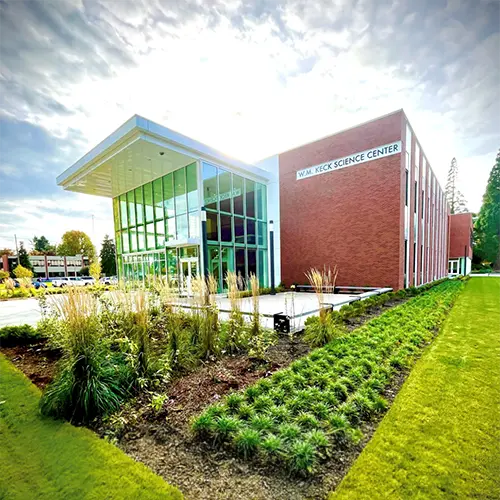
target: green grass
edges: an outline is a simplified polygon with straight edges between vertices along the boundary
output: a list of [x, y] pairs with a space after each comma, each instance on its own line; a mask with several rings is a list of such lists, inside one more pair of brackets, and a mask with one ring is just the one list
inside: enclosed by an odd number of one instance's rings
[[38, 408], [40, 392], [30, 381], [0, 354], [0, 499], [66, 499], [70, 498], [87, 499], [181, 499], [182, 495], [177, 489], [169, 485], [142, 464], [135, 462], [116, 447], [100, 439], [87, 429], [74, 427], [67, 423], [41, 417]]
[[330, 500], [387, 498], [396, 499], [418, 498], [433, 499], [500, 499], [500, 278], [472, 278], [457, 301], [439, 337], [418, 362], [372, 439]]

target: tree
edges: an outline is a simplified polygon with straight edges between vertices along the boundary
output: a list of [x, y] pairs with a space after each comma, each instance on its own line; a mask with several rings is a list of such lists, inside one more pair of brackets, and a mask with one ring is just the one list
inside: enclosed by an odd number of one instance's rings
[[57, 254], [70, 256], [81, 255], [85, 256], [92, 260], [95, 258], [95, 249], [88, 235], [82, 231], [72, 230], [63, 234], [61, 243], [57, 248]]
[[13, 273], [15, 277], [19, 279], [24, 278], [32, 278], [33, 274], [32, 270], [27, 268], [20, 264], [14, 268]]
[[94, 278], [96, 284], [100, 282], [99, 281], [101, 273], [101, 266], [98, 262], [94, 262], [90, 264], [89, 269], [89, 275], [93, 278]]
[[46, 237], [42, 235], [41, 237], [34, 236], [32, 240], [32, 242], [34, 249], [35, 250], [39, 252], [44, 252], [47, 248], [49, 246], [49, 242], [47, 238]]
[[103, 273], [107, 276], [112, 276], [116, 275], [116, 261], [115, 246], [114, 241], [107, 236], [109, 235], [105, 235], [102, 245], [100, 253], [100, 260]]
[[0, 270], [0, 282], [2, 282], [9, 277], [9, 273], [8, 271]]
[[4, 249], [0, 249], [0, 256], [5, 255], [11, 256], [14, 255], [14, 251], [12, 249], [6, 248], [2, 248]]
[[496, 161], [491, 171], [484, 196], [483, 201], [475, 226], [475, 246], [474, 250], [480, 258], [482, 262], [490, 262], [495, 269], [500, 267], [500, 149], [496, 157]]
[[29, 255], [24, 246], [24, 243], [21, 241], [19, 245], [18, 258], [19, 256], [19, 264], [32, 272], [33, 271], [33, 267], [29, 259]]
[[457, 163], [456, 158], [453, 158], [448, 173], [447, 181], [445, 191], [446, 189], [446, 198], [450, 207], [451, 214], [467, 212], [467, 204], [464, 195], [458, 190], [456, 185], [457, 181], [458, 173], [458, 167]]

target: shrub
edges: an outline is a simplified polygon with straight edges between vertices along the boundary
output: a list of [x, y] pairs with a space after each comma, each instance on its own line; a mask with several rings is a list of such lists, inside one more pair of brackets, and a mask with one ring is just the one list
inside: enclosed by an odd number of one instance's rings
[[39, 341], [42, 337], [41, 333], [38, 330], [27, 324], [19, 326], [8, 326], [0, 328], [0, 346], [6, 347], [11, 346], [29, 344]]
[[16, 278], [32, 278], [33, 276], [33, 272], [29, 269], [26, 268], [19, 264], [14, 268], [13, 273]]

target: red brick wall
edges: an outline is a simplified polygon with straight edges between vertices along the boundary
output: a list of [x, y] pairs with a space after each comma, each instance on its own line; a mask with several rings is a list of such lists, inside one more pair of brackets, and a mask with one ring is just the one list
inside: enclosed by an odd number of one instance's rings
[[403, 285], [403, 273], [404, 226], [401, 212], [404, 180], [403, 173], [402, 155], [398, 154], [301, 180], [296, 180], [296, 172], [307, 167], [396, 141], [401, 140], [403, 113], [399, 111], [390, 115], [279, 155], [281, 231], [281, 278], [286, 284], [307, 282], [304, 273], [312, 267], [338, 266], [339, 273], [337, 283], [341, 285], [364, 286], [389, 286], [399, 290]]
[[467, 247], [467, 256], [472, 259], [472, 248], [470, 242], [470, 236], [473, 226], [471, 213], [465, 213], [461, 214], [454, 214], [449, 216], [449, 258], [457, 258], [465, 256], [465, 247]]

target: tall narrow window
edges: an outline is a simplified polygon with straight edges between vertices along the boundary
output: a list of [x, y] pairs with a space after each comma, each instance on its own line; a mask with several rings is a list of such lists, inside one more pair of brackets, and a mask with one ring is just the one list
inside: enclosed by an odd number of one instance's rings
[[418, 191], [418, 184], [416, 180], [414, 183], [414, 213], [417, 213], [417, 209]]
[[408, 206], [408, 187], [409, 181], [408, 183], [409, 172], [407, 168], [405, 171], [405, 206]]

